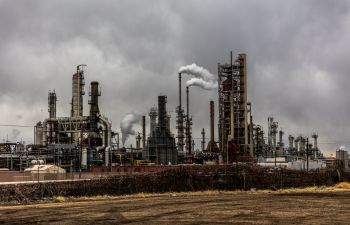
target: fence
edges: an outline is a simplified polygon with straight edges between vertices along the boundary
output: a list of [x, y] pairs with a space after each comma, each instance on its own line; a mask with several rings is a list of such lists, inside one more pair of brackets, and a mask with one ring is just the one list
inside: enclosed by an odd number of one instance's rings
[[122, 195], [142, 192], [149, 193], [177, 192], [192, 191], [215, 190], [249, 190], [250, 188], [263, 189], [274, 189], [290, 187], [301, 187], [319, 185], [331, 185], [341, 181], [349, 181], [350, 176], [349, 173], [335, 169], [307, 171], [300, 171], [281, 169], [272, 170], [249, 165], [241, 165], [239, 166], [212, 166], [190, 167], [179, 167], [153, 174], [125, 175], [114, 176], [97, 179], [87, 180], [81, 180], [73, 182], [68, 181], [56, 183], [51, 182], [31, 184], [3, 185], [0, 186], [0, 201], [7, 202], [11, 201], [22, 202], [34, 201], [44, 198], [50, 198], [56, 196], [72, 196], [76, 197], [83, 196], [110, 195]]

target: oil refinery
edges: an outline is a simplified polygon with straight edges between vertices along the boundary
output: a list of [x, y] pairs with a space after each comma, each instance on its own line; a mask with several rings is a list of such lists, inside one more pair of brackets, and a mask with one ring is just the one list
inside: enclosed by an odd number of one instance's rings
[[[88, 105], [90, 105], [88, 113], [84, 114], [85, 79], [84, 64], [78, 65], [75, 72], [72, 76], [72, 89], [71, 112], [69, 117], [61, 117], [56, 115], [57, 95], [55, 91], [48, 91], [48, 117], [36, 123], [34, 130], [35, 135], [33, 144], [24, 145], [20, 143], [5, 142], [0, 144], [0, 167], [9, 170], [22, 171], [37, 164], [55, 165], [69, 172], [91, 171], [95, 168], [103, 168], [107, 171], [115, 167], [126, 165], [137, 166], [144, 165], [162, 166], [184, 164], [232, 164], [242, 162], [247, 162], [270, 167], [282, 167], [294, 169], [315, 169], [324, 167], [330, 163], [323, 155], [318, 145], [318, 134], [314, 133], [309, 136], [288, 134], [288, 144], [283, 141], [287, 130], [279, 128], [280, 125], [273, 116], [267, 118], [268, 124], [266, 128], [253, 122], [253, 117], [251, 107], [253, 103], [248, 100], [248, 69], [247, 54], [239, 53], [235, 58], [231, 52], [229, 63], [218, 63], [217, 75], [213, 75], [207, 70], [194, 64], [181, 67], [178, 74], [178, 104], [176, 111], [176, 132], [171, 129], [170, 124], [172, 118], [167, 108], [167, 95], [158, 96], [158, 105], [150, 108], [148, 115], [134, 112], [127, 115], [121, 123], [121, 131], [113, 131], [111, 120], [100, 111], [99, 102], [102, 100], [99, 81], [90, 81]], [[207, 99], [210, 134], [207, 142], [206, 133], [203, 124], [194, 124], [190, 110], [190, 86], [198, 86], [206, 90], [217, 91], [217, 101]], [[136, 142], [134, 146], [125, 147], [125, 139], [134, 135]], [[194, 150], [194, 136], [201, 136], [201, 149]], [[184, 74], [194, 77], [186, 81], [185, 98], [182, 97]], [[133, 123], [141, 125], [142, 129], [139, 133], [132, 130]], [[201, 134], [193, 134], [193, 127], [201, 128]], [[337, 159], [344, 160], [348, 157], [337, 152]], [[215, 117], [219, 123], [215, 125]], [[120, 135], [123, 136], [120, 144]]]

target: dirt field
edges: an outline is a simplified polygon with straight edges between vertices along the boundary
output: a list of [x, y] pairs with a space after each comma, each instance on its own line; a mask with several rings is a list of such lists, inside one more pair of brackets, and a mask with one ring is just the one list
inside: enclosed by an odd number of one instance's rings
[[140, 194], [129, 196], [84, 198], [74, 199], [56, 198], [57, 203], [45, 203], [33, 205], [0, 206], [0, 224], [235, 224], [350, 224], [350, 191], [343, 190], [333, 191], [326, 190], [302, 190], [231, 192], [223, 192], [213, 191], [189, 193], [175, 193], [146, 195]]

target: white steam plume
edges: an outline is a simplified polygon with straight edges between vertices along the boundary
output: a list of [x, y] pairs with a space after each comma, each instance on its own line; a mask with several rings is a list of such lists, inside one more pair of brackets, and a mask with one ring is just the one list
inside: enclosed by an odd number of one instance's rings
[[197, 86], [202, 88], [206, 90], [210, 90], [214, 89], [218, 87], [218, 83], [216, 77], [208, 71], [208, 70], [193, 63], [193, 64], [185, 66], [180, 67], [179, 72], [181, 73], [185, 73], [191, 75], [195, 77], [186, 82], [187, 87], [188, 86]]
[[122, 135], [122, 143], [124, 147], [125, 143], [125, 142], [129, 136], [130, 135], [135, 135], [135, 131], [133, 129], [133, 125], [138, 123], [141, 121], [142, 115], [141, 113], [137, 112], [130, 112], [132, 113], [128, 113], [122, 120], [120, 124], [121, 131]]

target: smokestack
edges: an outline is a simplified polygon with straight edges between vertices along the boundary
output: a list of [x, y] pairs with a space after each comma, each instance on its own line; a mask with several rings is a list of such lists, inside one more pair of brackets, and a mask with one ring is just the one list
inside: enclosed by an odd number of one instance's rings
[[186, 113], [188, 118], [189, 116], [189, 88], [187, 85], [186, 90], [186, 100], [187, 98], [186, 105]]
[[51, 90], [48, 94], [48, 106], [49, 118], [51, 119], [55, 119], [56, 117], [56, 105], [57, 99], [55, 91], [51, 92]]
[[184, 123], [184, 118], [182, 106], [182, 96], [181, 79], [181, 73], [179, 73], [179, 105], [177, 109], [177, 127], [176, 127], [178, 131], [177, 137], [178, 139], [177, 145], [178, 151], [183, 151], [184, 141], [184, 126], [183, 121]]
[[214, 101], [210, 101], [210, 141], [214, 142]]
[[146, 148], [146, 116], [142, 116], [142, 145], [144, 151]]
[[210, 101], [210, 141], [208, 142], [207, 151], [212, 152], [217, 152], [219, 150], [214, 140], [215, 139], [214, 132], [214, 101]]
[[189, 154], [191, 154], [192, 141], [191, 140], [191, 123], [189, 113], [189, 86], [187, 86], [186, 89], [186, 100], [187, 98], [186, 105], [186, 140], [187, 138], [186, 142], [188, 153]]
[[180, 72], [178, 77], [179, 79], [179, 109], [183, 108], [182, 107], [182, 101], [181, 96], [182, 98], [181, 87], [181, 74]]

